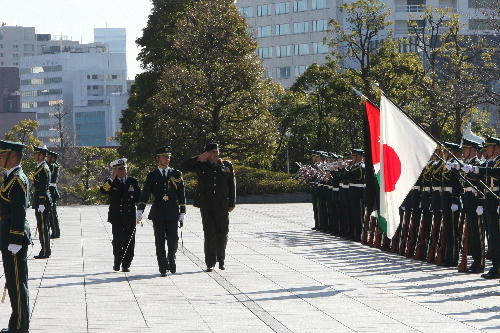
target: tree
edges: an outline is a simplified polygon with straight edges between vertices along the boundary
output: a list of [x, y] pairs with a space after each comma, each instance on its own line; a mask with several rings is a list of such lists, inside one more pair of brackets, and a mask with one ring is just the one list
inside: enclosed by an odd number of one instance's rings
[[161, 144], [170, 144], [174, 147], [176, 156], [185, 156], [196, 153], [209, 141], [217, 141], [223, 148], [224, 155], [254, 165], [264, 165], [270, 163], [276, 139], [276, 129], [274, 120], [270, 112], [279, 89], [271, 81], [262, 79], [263, 71], [261, 62], [255, 54], [257, 44], [246, 31], [248, 27], [231, 0], [201, 0], [191, 3], [176, 22], [176, 28], [171, 40], [177, 61], [164, 68], [154, 96], [145, 102], [136, 118], [141, 127], [132, 129], [127, 125], [120, 137], [123, 151], [132, 148], [135, 154], [142, 157], [151, 153], [153, 148]]
[[57, 131], [58, 135], [58, 145], [62, 152], [65, 148], [73, 144], [73, 136], [71, 132], [65, 125], [67, 116], [71, 114], [69, 109], [67, 105], [64, 105], [61, 103], [54, 105], [51, 109], [50, 116], [56, 119], [57, 122], [55, 130]]
[[35, 134], [39, 124], [37, 121], [33, 120], [25, 119], [27, 120], [22, 120], [17, 124], [12, 127], [5, 135], [5, 139], [11, 141], [20, 142], [26, 145], [23, 155], [24, 155], [22, 164], [23, 168], [23, 171], [27, 174], [30, 179], [35, 170], [36, 164], [32, 157], [34, 151], [33, 146], [41, 146], [41, 141], [37, 138]]

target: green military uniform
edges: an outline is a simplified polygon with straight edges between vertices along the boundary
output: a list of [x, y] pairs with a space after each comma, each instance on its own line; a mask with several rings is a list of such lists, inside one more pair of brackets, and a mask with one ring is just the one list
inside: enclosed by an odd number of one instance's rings
[[[148, 218], [153, 221], [153, 225], [155, 238], [156, 253], [160, 274], [164, 276], [168, 269], [172, 273], [176, 273], [176, 265], [175, 258], [178, 247], [178, 225], [180, 214], [186, 214], [186, 203], [184, 183], [181, 171], [171, 168], [161, 169], [157, 168], [148, 174], [140, 197], [140, 201], [137, 207], [139, 211], [144, 211], [147, 202], [152, 194], [154, 200], [149, 213]], [[156, 155], [171, 155], [171, 151], [170, 147], [163, 147], [156, 151]], [[168, 254], [166, 254], [165, 247], [165, 238], [167, 242]]]
[[[51, 179], [49, 185], [49, 190], [52, 201], [50, 212], [50, 222], [51, 234], [50, 238], [60, 238], [60, 229], [58, 216], [57, 209], [57, 202], [60, 198], [60, 194], [57, 187], [60, 169], [61, 167], [59, 163], [55, 160], [54, 162], [49, 162], [48, 164], [51, 174]], [[59, 153], [48, 151], [48, 156], [57, 158]]]
[[[35, 214], [37, 222], [37, 226], [41, 248], [39, 255], [35, 256], [36, 259], [44, 259], [50, 257], [51, 253], [50, 242], [50, 209], [52, 202], [49, 190], [49, 186], [51, 179], [51, 175], [49, 167], [45, 160], [38, 164], [33, 176], [33, 204], [32, 206], [35, 211]], [[38, 147], [34, 147], [35, 153], [40, 153], [47, 154], [48, 150], [46, 148]], [[43, 205], [44, 209], [41, 213], [40, 208]]]
[[[197, 156], [187, 160], [182, 163], [182, 169], [186, 171], [196, 172], [198, 181], [197, 187], [194, 200], [194, 206], [200, 208], [204, 233], [205, 264], [206, 262], [208, 272], [219, 262], [219, 268], [224, 270], [225, 252], [228, 238], [229, 226], [229, 208], [234, 208], [236, 200], [236, 187], [235, 176], [232, 163], [230, 161], [219, 159], [216, 163], [204, 162], [199, 162]], [[217, 144], [208, 144], [204, 151], [209, 151], [217, 149]]]
[[[10, 170], [0, 188], [0, 249], [2, 253], [2, 257], [7, 288], [12, 309], [12, 313], [9, 321], [8, 332], [17, 333], [24, 333], [28, 332], [29, 326], [29, 302], [28, 283], [27, 250], [28, 246], [31, 242], [30, 231], [28, 223], [26, 219], [26, 210], [29, 205], [29, 182], [21, 167], [17, 166]], [[22, 152], [24, 145], [5, 141], [0, 141], [0, 153]], [[11, 251], [12, 245], [16, 245], [21, 248], [15, 253]]]

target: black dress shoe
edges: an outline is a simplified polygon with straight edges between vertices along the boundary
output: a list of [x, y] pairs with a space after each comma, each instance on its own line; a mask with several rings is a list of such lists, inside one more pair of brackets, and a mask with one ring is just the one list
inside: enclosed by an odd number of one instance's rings
[[122, 272], [130, 272], [130, 269], [127, 267], [122, 267]]
[[113, 268], [114, 271], [119, 271], [120, 270], [120, 266], [118, 265], [114, 265]]
[[221, 270], [225, 270], [224, 262], [220, 262], [219, 265], [219, 269]]
[[493, 279], [500, 278], [500, 273], [497, 271], [490, 270], [488, 273], [484, 274], [483, 274], [480, 276], [486, 279]]
[[175, 255], [169, 255], [168, 258], [168, 264], [169, 270], [172, 274], [176, 273], [176, 268]]
[[208, 272], [212, 272], [213, 271], [213, 267], [206, 267], [208, 268], [204, 271]]
[[166, 277], [167, 276], [166, 272], [161, 272], [160, 275], [160, 277]]
[[474, 274], [483, 273], [484, 271], [484, 267], [472, 266], [470, 266], [466, 271], [467, 274]]
[[61, 237], [58, 235], [52, 235], [51, 234], [50, 239], [57, 239]]
[[[37, 259], [46, 259], [50, 257], [50, 256], [39, 255], [35, 255], [34, 258]], [[8, 330], [7, 332], [9, 332]]]

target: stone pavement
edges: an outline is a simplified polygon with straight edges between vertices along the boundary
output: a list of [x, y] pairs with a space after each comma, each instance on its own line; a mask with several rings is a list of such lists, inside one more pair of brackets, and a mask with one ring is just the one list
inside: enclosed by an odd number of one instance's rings
[[[29, 260], [31, 321], [31, 332], [57, 332], [68, 333], [91, 332], [365, 332], [500, 332], [500, 284], [498, 280], [486, 281], [475, 275], [457, 274], [455, 270], [434, 266], [385, 253], [340, 239], [311, 231], [312, 219], [311, 204], [269, 204], [239, 205], [230, 217], [230, 232], [225, 271], [203, 272], [203, 235], [199, 210], [188, 206], [188, 218], [183, 232], [184, 254], [180, 246], [177, 259], [178, 273], [161, 278], [157, 270], [152, 226], [148, 223], [137, 229], [136, 254], [129, 273], [112, 272], [111, 225], [106, 222], [107, 206], [61, 207], [59, 213], [62, 224], [62, 238], [53, 242], [53, 256], [48, 260], [36, 260], [31, 257], [40, 250], [37, 238]], [[5, 304], [0, 305], [0, 327], [7, 324], [10, 308], [7, 297]], [[29, 219], [33, 229], [35, 222], [31, 209]]]

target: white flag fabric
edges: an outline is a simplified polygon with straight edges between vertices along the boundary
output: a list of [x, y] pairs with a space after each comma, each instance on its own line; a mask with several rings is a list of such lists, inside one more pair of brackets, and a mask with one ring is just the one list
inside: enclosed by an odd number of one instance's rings
[[380, 188], [380, 214], [387, 222], [387, 237], [392, 238], [400, 222], [399, 208], [407, 195], [418, 179], [422, 171], [437, 147], [437, 143], [411, 120], [388, 99], [383, 95], [380, 104], [380, 163], [381, 167]]

